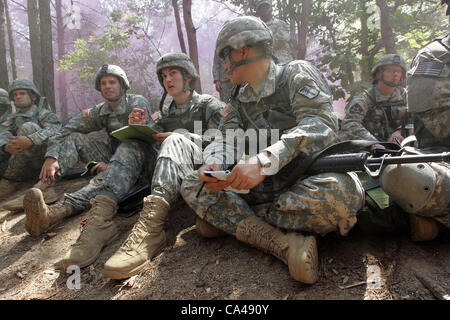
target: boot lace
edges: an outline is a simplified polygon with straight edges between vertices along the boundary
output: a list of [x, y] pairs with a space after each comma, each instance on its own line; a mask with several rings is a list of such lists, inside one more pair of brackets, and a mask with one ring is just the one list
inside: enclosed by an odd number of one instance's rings
[[155, 208], [155, 204], [151, 201], [147, 206], [142, 212], [137, 222], [133, 227], [131, 232], [122, 246], [121, 249], [128, 252], [134, 250], [133, 246], [140, 243], [147, 233], [149, 233], [148, 226], [148, 222], [150, 219], [151, 215]]

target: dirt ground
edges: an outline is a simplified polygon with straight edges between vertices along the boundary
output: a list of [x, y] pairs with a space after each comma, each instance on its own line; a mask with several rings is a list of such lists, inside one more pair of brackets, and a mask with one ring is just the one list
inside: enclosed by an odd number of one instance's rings
[[[195, 214], [186, 206], [182, 204], [172, 210], [166, 225], [167, 245], [163, 252], [154, 258], [150, 265], [143, 273], [125, 281], [110, 280], [103, 277], [103, 265], [124, 240], [138, 218], [138, 214], [118, 214], [116, 218], [121, 236], [103, 250], [98, 260], [92, 265], [81, 270], [80, 289], [68, 289], [73, 275], [61, 270], [61, 260], [71, 245], [78, 239], [80, 222], [86, 214], [72, 217], [39, 238], [32, 238], [25, 230], [23, 212], [0, 211], [0, 300], [143, 300], [147, 299], [164, 300], [319, 300], [434, 300], [450, 293], [450, 238], [448, 232], [429, 243], [413, 243], [405, 236], [366, 236], [356, 229], [347, 237], [332, 235], [319, 238], [320, 279], [315, 285], [303, 285], [290, 278], [287, 266], [275, 258], [241, 243], [231, 236], [215, 239], [204, 239], [197, 235], [195, 228]], [[87, 180], [63, 182], [58, 189], [60, 193], [82, 186]], [[14, 196], [23, 194], [30, 185], [25, 185]]]

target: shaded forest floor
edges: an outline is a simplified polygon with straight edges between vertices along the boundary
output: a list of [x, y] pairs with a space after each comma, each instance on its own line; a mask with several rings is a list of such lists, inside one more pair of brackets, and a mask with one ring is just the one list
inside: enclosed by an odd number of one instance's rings
[[[80, 222], [87, 213], [70, 218], [41, 237], [33, 238], [25, 231], [23, 212], [0, 211], [0, 299], [9, 300], [35, 299], [42, 300], [96, 299], [105, 300], [176, 299], [211, 300], [267, 300], [336, 300], [434, 300], [441, 294], [450, 294], [450, 238], [448, 232], [432, 242], [424, 243], [412, 243], [408, 237], [394, 236], [365, 236], [355, 228], [347, 237], [332, 235], [319, 238], [320, 280], [314, 285], [303, 285], [290, 278], [287, 266], [275, 258], [241, 243], [231, 236], [215, 239], [204, 239], [197, 235], [195, 228], [195, 214], [185, 205], [181, 204], [172, 210], [166, 225], [167, 245], [163, 252], [154, 258], [150, 265], [143, 273], [125, 281], [110, 280], [103, 277], [103, 265], [124, 240], [138, 218], [138, 214], [131, 215], [119, 214], [115, 218], [120, 230], [120, 237], [103, 250], [98, 260], [92, 265], [81, 270], [80, 290], [69, 289], [67, 285], [72, 276], [61, 269], [61, 260], [71, 245], [78, 239]], [[59, 184], [58, 191], [62, 193], [81, 186], [89, 180], [80, 180], [75, 183], [70, 180]], [[29, 186], [25, 185], [15, 196], [25, 192]]]

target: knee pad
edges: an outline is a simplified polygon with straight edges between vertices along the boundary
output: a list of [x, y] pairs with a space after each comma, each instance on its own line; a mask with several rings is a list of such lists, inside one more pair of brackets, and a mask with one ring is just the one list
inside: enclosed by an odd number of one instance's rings
[[428, 163], [417, 163], [413, 164], [390, 165], [386, 167], [380, 177], [380, 184], [383, 190], [405, 211], [409, 213], [415, 213], [424, 208], [430, 199], [435, 189], [437, 178], [435, 172]]

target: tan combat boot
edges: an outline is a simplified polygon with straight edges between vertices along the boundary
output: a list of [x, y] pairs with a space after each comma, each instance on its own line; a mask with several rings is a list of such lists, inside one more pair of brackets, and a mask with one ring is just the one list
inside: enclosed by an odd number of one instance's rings
[[165, 233], [163, 229], [165, 220], [170, 208], [170, 206], [164, 198], [154, 195], [150, 195], [144, 199], [144, 206], [140, 214], [140, 218], [133, 228], [130, 234], [122, 245], [110, 259], [104, 264], [104, 276], [108, 278], [117, 279], [125, 279], [137, 274], [149, 264], [151, 258], [161, 251], [165, 245], [166, 239]]
[[[40, 181], [32, 187], [39, 189], [43, 192], [43, 197], [46, 204], [51, 204], [57, 201], [60, 197], [53, 186]], [[18, 197], [5, 203], [2, 207], [4, 210], [15, 211], [24, 209], [24, 194]]]
[[439, 226], [437, 222], [433, 219], [420, 216], [412, 214], [410, 214], [410, 220], [411, 240], [417, 242], [426, 241], [430, 241], [434, 239], [438, 236], [439, 232]]
[[291, 276], [296, 280], [303, 283], [312, 284], [316, 282], [319, 278], [318, 267], [318, 262], [317, 243], [315, 237], [311, 236], [303, 236], [295, 232], [289, 232], [285, 234], [279, 229], [272, 226], [255, 216], [252, 216], [240, 222], [237, 227], [236, 236], [237, 239], [257, 248], [270, 253], [281, 260], [288, 265]]
[[112, 219], [115, 215], [117, 211], [117, 205], [113, 200], [108, 197], [99, 195], [90, 201], [92, 206], [87, 215], [87, 221], [77, 241], [71, 248], [62, 261], [62, 265], [65, 271], [70, 265], [76, 265], [81, 268], [85, 267], [93, 263], [99, 256], [103, 247], [115, 240], [118, 235], [118, 231], [116, 226]]
[[77, 212], [68, 201], [61, 202], [48, 206], [46, 204], [44, 200], [44, 196], [41, 190], [37, 188], [33, 188], [28, 190], [25, 194], [23, 202], [24, 203], [25, 219], [25, 227], [27, 232], [33, 236], [36, 237], [42, 234], [61, 221], [65, 218], [77, 213]]
[[196, 223], [196, 229], [198, 234], [203, 237], [208, 238], [213, 238], [220, 237], [225, 235], [227, 234], [223, 231], [217, 228], [205, 220], [198, 217], [197, 216]]
[[2, 201], [11, 195], [19, 188], [21, 183], [20, 182], [16, 182], [10, 181], [6, 179], [1, 179], [0, 182], [0, 201]]

